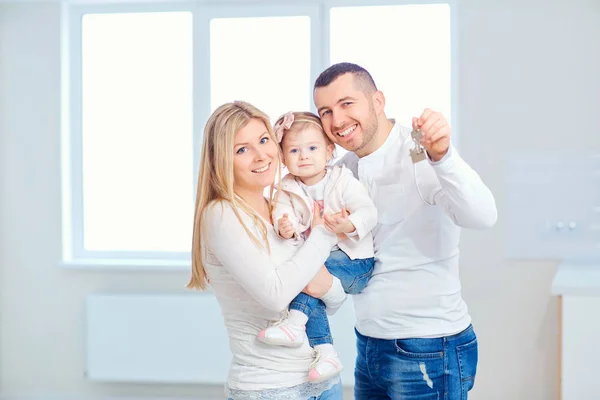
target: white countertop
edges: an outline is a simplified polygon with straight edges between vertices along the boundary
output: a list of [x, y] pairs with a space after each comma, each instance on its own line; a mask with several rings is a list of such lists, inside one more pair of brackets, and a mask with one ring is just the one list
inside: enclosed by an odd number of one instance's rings
[[563, 262], [559, 267], [554, 277], [552, 284], [552, 295], [600, 296], [600, 259], [596, 262]]

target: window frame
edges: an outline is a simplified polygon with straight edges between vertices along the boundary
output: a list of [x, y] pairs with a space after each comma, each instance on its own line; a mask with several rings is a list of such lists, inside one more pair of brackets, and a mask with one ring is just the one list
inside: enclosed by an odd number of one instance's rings
[[[172, 271], [189, 270], [190, 258], [188, 253], [165, 252], [105, 251], [87, 251], [84, 247], [83, 204], [82, 101], [82, 18], [84, 14], [95, 14], [149, 12], [169, 12], [186, 11], [192, 13], [193, 58], [193, 141], [192, 145], [193, 177], [192, 187], [196, 188], [203, 130], [211, 111], [210, 52], [210, 21], [214, 18], [267, 17], [284, 16], [306, 16], [310, 17], [311, 47], [310, 75], [312, 83], [330, 63], [330, 9], [336, 7], [346, 7], [430, 4], [448, 4], [450, 8], [451, 54], [451, 115], [453, 131], [453, 146], [458, 147], [459, 118], [457, 106], [459, 98], [458, 87], [458, 47], [457, 0], [440, 1], [436, 0], [314, 0], [310, 1], [290, 0], [252, 2], [241, 0], [236, 0], [220, 4], [208, 1], [191, 1], [169, 2], [165, 0], [144, 2], [135, 0], [127, 3], [116, 3], [109, 0], [79, 1], [63, 2], [62, 11], [62, 108], [61, 150], [62, 176], [62, 259], [59, 265], [69, 268], [89, 268], [137, 270], [155, 269]], [[306, 89], [312, 100], [312, 86]], [[317, 112], [311, 100], [310, 105], [311, 111]], [[273, 53], [266, 51], [265, 58]]]
[[[126, 268], [142, 265], [152, 268], [163, 268], [184, 267], [189, 264], [190, 257], [185, 253], [178, 252], [122, 251], [92, 251], [84, 249], [84, 229], [83, 162], [82, 97], [82, 21], [85, 14], [137, 13], [148, 12], [191, 12], [193, 21], [193, 2], [175, 3], [69, 5], [63, 9], [63, 18], [68, 21], [66, 28], [62, 35], [65, 52], [62, 57], [63, 63], [69, 66], [62, 69], [63, 77], [63, 123], [63, 169], [63, 230], [63, 252], [61, 265], [68, 267], [92, 266]], [[196, 142], [195, 134], [196, 130], [194, 125], [193, 141]], [[68, 112], [64, 110], [66, 104]], [[197, 161], [193, 159], [193, 165]]]

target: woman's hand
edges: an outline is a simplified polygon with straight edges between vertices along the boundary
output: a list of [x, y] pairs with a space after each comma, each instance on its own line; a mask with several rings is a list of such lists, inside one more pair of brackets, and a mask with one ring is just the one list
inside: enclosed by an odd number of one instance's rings
[[303, 292], [313, 297], [317, 298], [321, 298], [328, 292], [331, 287], [333, 283], [333, 276], [329, 272], [325, 266], [322, 266], [317, 274], [309, 283], [305, 288]]

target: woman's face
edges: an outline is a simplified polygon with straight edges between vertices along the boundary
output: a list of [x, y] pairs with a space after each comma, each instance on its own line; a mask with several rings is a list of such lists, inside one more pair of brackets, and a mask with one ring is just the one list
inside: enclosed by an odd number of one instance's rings
[[276, 171], [279, 161], [278, 145], [272, 140], [264, 123], [260, 119], [252, 118], [248, 124], [237, 132], [234, 139], [234, 189], [238, 192], [263, 192], [265, 187], [271, 185], [274, 181]]

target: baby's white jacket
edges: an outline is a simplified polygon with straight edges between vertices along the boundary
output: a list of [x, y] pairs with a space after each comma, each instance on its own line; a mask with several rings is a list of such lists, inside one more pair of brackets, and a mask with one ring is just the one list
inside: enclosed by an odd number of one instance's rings
[[[348, 238], [338, 243], [338, 247], [342, 250], [352, 259], [361, 259], [374, 257], [372, 229], [377, 225], [377, 210], [366, 189], [359, 180], [355, 178], [350, 170], [342, 165], [330, 167], [330, 173], [323, 179], [326, 179], [324, 194], [324, 213], [331, 214], [339, 213], [343, 207], [349, 212], [349, 219], [355, 227], [355, 232], [348, 234]], [[282, 179], [281, 187], [273, 214], [275, 231], [279, 233], [278, 221], [286, 213], [296, 232], [295, 239], [290, 239], [300, 243], [301, 233], [307, 230], [311, 225], [313, 214], [313, 201], [306, 194], [299, 183], [293, 175], [289, 174]]]

